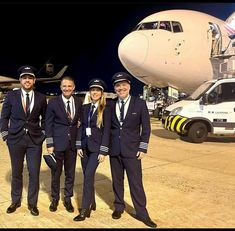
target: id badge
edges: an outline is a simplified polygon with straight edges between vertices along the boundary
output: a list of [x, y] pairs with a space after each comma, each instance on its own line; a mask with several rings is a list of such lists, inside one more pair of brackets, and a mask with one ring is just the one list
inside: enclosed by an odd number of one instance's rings
[[89, 127], [87, 128], [86, 129], [86, 135], [89, 136], [91, 135], [91, 128]]

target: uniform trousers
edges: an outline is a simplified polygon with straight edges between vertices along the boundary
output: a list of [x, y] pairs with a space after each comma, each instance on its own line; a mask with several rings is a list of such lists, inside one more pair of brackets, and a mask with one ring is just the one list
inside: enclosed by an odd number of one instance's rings
[[146, 197], [143, 186], [142, 179], [142, 172], [141, 161], [136, 158], [127, 158], [120, 156], [110, 156], [110, 161], [112, 178], [112, 182], [114, 194], [115, 198], [114, 203], [115, 210], [119, 211], [123, 211], [125, 209], [124, 194], [124, 171], [126, 171], [127, 176], [130, 190], [131, 198], [136, 212], [136, 216], [144, 219], [149, 216], [146, 207]]
[[99, 164], [97, 159], [99, 154], [99, 153], [90, 152], [87, 150], [84, 151], [84, 156], [85, 157], [81, 158], [81, 162], [83, 173], [83, 189], [82, 204], [82, 208], [87, 209], [89, 209], [91, 204], [95, 204], [95, 190], [94, 185], [95, 173], [97, 168]]
[[12, 203], [15, 203], [21, 200], [23, 187], [23, 178], [24, 158], [26, 157], [27, 168], [29, 175], [28, 192], [27, 197], [28, 205], [32, 206], [36, 206], [38, 201], [39, 187], [40, 184], [39, 179], [41, 162], [42, 146], [41, 144], [39, 145], [34, 144], [28, 134], [24, 134], [18, 143], [14, 144], [8, 144], [9, 151], [11, 160], [12, 178], [11, 183], [11, 193]]
[[51, 187], [51, 197], [54, 199], [59, 200], [60, 198], [60, 178], [62, 173], [63, 167], [64, 165], [65, 178], [64, 197], [64, 201], [66, 202], [70, 201], [71, 197], [73, 196], [73, 192], [75, 176], [75, 171], [77, 155], [76, 151], [71, 148], [71, 145], [68, 145], [67, 149], [64, 151], [56, 151], [55, 149], [55, 158], [57, 162], [57, 167], [56, 171], [51, 171], [52, 176]]

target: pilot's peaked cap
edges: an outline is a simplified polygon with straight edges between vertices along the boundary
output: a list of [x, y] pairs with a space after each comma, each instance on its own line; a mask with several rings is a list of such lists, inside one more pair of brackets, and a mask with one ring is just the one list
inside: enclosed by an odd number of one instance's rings
[[106, 84], [102, 79], [94, 78], [96, 79], [92, 79], [89, 83], [88, 86], [89, 84], [89, 89], [93, 88], [94, 87], [100, 88], [100, 89], [104, 91], [106, 88]]
[[23, 66], [22, 66], [18, 69], [17, 74], [20, 79], [23, 75], [30, 75], [34, 77], [35, 79], [37, 71], [36, 68], [32, 67], [34, 66], [25, 65]]
[[119, 82], [124, 81], [126, 81], [130, 84], [132, 80], [131, 74], [130, 76], [128, 73], [124, 72], [118, 72], [114, 74], [112, 78], [112, 81], [113, 85], [114, 85]]

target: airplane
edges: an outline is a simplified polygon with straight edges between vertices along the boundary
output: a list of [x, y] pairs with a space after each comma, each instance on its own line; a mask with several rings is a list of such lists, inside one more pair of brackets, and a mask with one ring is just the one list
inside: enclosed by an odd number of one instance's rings
[[[14, 78], [4, 76], [0, 76], [0, 91], [3, 92], [9, 90], [11, 90], [16, 88], [20, 88], [21, 86], [19, 80]], [[47, 83], [51, 83], [60, 81], [61, 78], [64, 73], [68, 67], [66, 64], [56, 75], [51, 77], [47, 77], [43, 78], [44, 77], [36, 78], [36, 83], [39, 82]], [[51, 66], [50, 67], [51, 69]]]
[[136, 78], [145, 84], [155, 87], [172, 89], [172, 96], [176, 98], [179, 92], [183, 92], [190, 95], [199, 85], [208, 80], [215, 78], [224, 77], [226, 73], [221, 72], [219, 67], [225, 60], [225, 56], [232, 47], [233, 43], [231, 43], [232, 36], [235, 32], [234, 27], [229, 32], [225, 25], [229, 25], [234, 17], [234, 13], [225, 21], [205, 13], [192, 10], [175, 9], [177, 10], [167, 10], [152, 14], [140, 21], [134, 29], [121, 40], [118, 47], [118, 55], [121, 62], [125, 69]]

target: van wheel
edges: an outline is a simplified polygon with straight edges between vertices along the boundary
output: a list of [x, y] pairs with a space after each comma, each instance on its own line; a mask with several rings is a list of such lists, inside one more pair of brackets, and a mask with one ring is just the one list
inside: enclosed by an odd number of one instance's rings
[[181, 137], [187, 137], [189, 135], [180, 133], [177, 132], [177, 136], [178, 135]]
[[192, 124], [189, 129], [188, 133], [188, 137], [191, 142], [196, 143], [201, 143], [205, 141], [207, 137], [208, 132], [207, 127], [204, 123], [200, 122], [196, 122]]

